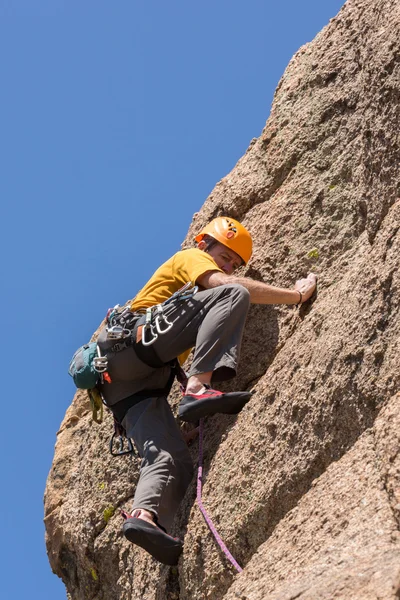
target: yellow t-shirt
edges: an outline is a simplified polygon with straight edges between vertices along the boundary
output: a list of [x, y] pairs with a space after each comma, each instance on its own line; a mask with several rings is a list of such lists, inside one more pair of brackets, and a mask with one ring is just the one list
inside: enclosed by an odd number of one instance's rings
[[194, 286], [198, 277], [210, 271], [222, 271], [213, 260], [210, 255], [196, 248], [178, 252], [162, 265], [157, 270], [146, 284], [132, 301], [130, 307], [131, 311], [135, 311], [162, 303], [189, 281], [191, 281]]
[[[140, 309], [146, 308], [163, 302], [167, 299], [189, 281], [194, 285], [199, 277], [209, 271], [222, 271], [213, 260], [210, 255], [203, 251], [195, 248], [178, 252], [156, 270], [152, 277], [131, 302], [130, 309], [134, 312]], [[189, 354], [190, 350], [179, 357], [181, 365]]]

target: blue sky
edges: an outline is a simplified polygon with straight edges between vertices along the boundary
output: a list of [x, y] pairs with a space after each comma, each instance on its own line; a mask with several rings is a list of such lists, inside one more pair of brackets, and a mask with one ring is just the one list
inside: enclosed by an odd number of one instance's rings
[[3, 429], [1, 439], [2, 490], [1, 505], [3, 540], [0, 551], [2, 598], [21, 600], [65, 600], [64, 585], [51, 572], [45, 552], [42, 497], [53, 454], [57, 430], [75, 391], [67, 372], [68, 363], [75, 348], [88, 340], [109, 307], [132, 297], [158, 265], [179, 249], [194, 212], [198, 210], [216, 183], [233, 168], [253, 137], [259, 136], [267, 118], [276, 85], [293, 53], [313, 37], [340, 10], [342, 0], [282, 0], [278, 3], [265, 0], [142, 1], [66, 0], [0, 0], [0, 176], [2, 280], [1, 309], [3, 316], [2, 375]]

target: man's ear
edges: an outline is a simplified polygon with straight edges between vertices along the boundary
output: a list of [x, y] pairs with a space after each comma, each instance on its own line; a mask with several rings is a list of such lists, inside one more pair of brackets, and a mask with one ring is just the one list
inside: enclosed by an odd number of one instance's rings
[[207, 243], [203, 240], [202, 240], [197, 243], [197, 248], [203, 251], [205, 251], [207, 248]]

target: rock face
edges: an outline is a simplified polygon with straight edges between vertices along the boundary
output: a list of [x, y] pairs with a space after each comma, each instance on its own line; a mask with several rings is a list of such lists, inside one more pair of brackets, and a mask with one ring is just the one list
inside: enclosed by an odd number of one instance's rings
[[[63, 579], [69, 600], [181, 600], [400, 599], [400, 313], [399, 309], [400, 203], [400, 4], [398, 0], [348, 0], [336, 18], [309, 44], [301, 48], [292, 59], [277, 88], [271, 114], [262, 133], [228, 176], [218, 183], [189, 230], [187, 245], [201, 226], [218, 214], [228, 214], [242, 221], [255, 237], [254, 259], [242, 274], [281, 286], [292, 286], [296, 278], [312, 270], [319, 274], [319, 293], [312, 303], [301, 308], [252, 306], [243, 347], [240, 375], [233, 384], [236, 389], [252, 387], [256, 394], [238, 417], [212, 417], [206, 424], [204, 502], [229, 549], [245, 570], [238, 575], [219, 550], [194, 502], [195, 481], [176, 520], [176, 532], [185, 536], [185, 551], [177, 569], [162, 566], [121, 538], [119, 508], [129, 508], [140, 464], [127, 458], [113, 459], [104, 451], [113, 422], [109, 414], [102, 425], [93, 424], [84, 392], [76, 395], [62, 423], [46, 490], [45, 505], [48, 553], [52, 569]], [[191, 448], [196, 461], [197, 444]], [[177, 391], [170, 400], [176, 406]]]

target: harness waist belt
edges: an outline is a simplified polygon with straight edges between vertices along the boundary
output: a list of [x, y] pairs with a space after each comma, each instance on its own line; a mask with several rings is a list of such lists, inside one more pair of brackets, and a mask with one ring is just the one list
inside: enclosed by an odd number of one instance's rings
[[158, 368], [165, 366], [165, 364], [158, 356], [155, 350], [153, 345], [148, 346], [144, 346], [141, 341], [138, 341], [138, 338], [141, 333], [141, 328], [143, 328], [143, 324], [145, 317], [138, 319], [133, 329], [131, 339], [134, 350], [141, 361], [151, 367]]
[[148, 346], [144, 346], [138, 339], [139, 336], [141, 340], [141, 330], [143, 327], [145, 316], [143, 315], [136, 320], [130, 336], [114, 344], [107, 352], [117, 353], [127, 348], [132, 346], [138, 357], [142, 362], [151, 367], [158, 368], [165, 366], [165, 362], [161, 361], [152, 345]]
[[171, 365], [171, 374], [165, 387], [156, 389], [148, 389], [140, 391], [127, 397], [113, 405], [108, 405], [118, 423], [122, 423], [122, 421], [129, 409], [144, 400], [153, 397], [168, 396], [172, 386], [175, 376], [175, 370]]

